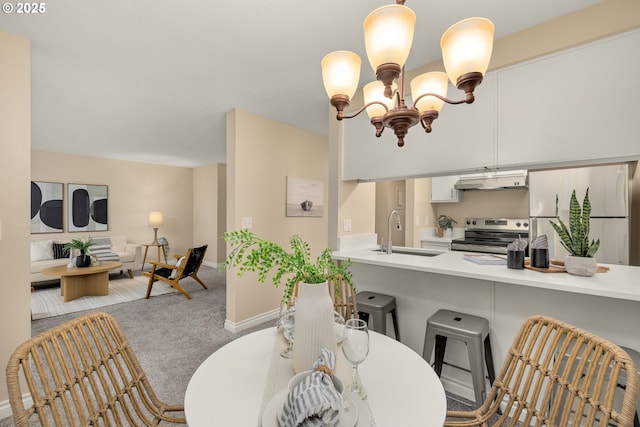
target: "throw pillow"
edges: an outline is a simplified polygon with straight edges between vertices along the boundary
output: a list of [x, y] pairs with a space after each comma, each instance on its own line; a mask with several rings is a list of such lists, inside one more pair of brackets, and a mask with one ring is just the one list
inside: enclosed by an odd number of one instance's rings
[[[177, 269], [174, 269], [170, 275], [169, 278], [174, 280], [177, 274]], [[176, 264], [177, 267], [179, 267], [182, 265], [182, 261], [183, 263], [185, 257], [184, 256], [180, 258], [179, 258]]]
[[70, 258], [70, 251], [69, 249], [65, 249], [65, 245], [66, 244], [53, 242], [52, 245], [53, 255], [54, 259]]
[[54, 259], [53, 249], [52, 245], [53, 241], [51, 240], [44, 241], [35, 241], [31, 242], [31, 261], [37, 261]]

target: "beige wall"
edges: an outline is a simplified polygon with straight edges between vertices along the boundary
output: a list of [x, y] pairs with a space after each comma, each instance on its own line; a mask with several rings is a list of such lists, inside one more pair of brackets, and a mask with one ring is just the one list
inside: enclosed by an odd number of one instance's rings
[[213, 164], [207, 166], [194, 169], [193, 176], [193, 189], [194, 194], [193, 207], [193, 246], [209, 244], [205, 260], [209, 263], [217, 265], [223, 261], [225, 256], [224, 243], [221, 237], [225, 229], [226, 205], [226, 192], [225, 187], [226, 164]]
[[[421, 179], [406, 180], [407, 211], [406, 216], [407, 224], [405, 236], [406, 240], [405, 245], [415, 247], [421, 247], [421, 231], [426, 228], [433, 228], [435, 225], [435, 220], [436, 216], [434, 208], [431, 203], [431, 178], [421, 178]], [[416, 225], [416, 217], [419, 221], [419, 225]]]
[[[602, 38], [640, 27], [640, 0], [607, 0], [590, 7], [529, 29], [495, 41], [492, 58], [489, 69], [493, 70]], [[340, 203], [338, 218], [352, 217], [358, 219], [352, 223], [359, 226], [358, 233], [373, 233], [375, 229], [375, 200], [361, 203]], [[329, 141], [331, 146], [342, 147], [342, 127], [335, 123], [335, 111], [331, 112], [329, 120]], [[352, 194], [361, 194], [364, 186], [368, 186], [372, 183], [343, 182], [336, 185], [347, 202]], [[422, 73], [435, 70], [445, 70], [440, 60], [407, 72], [406, 81]], [[452, 212], [457, 221], [464, 215], [459, 208], [440, 204], [437, 209], [437, 214]], [[359, 108], [362, 104], [361, 91], [358, 91], [352, 103], [351, 110]], [[340, 170], [342, 161], [333, 156], [331, 156], [331, 167]], [[520, 205], [520, 201], [516, 200], [515, 210]], [[360, 116], [352, 120], [367, 120]], [[339, 235], [348, 234], [341, 232], [339, 227]]]
[[437, 216], [444, 214], [453, 217], [457, 222], [454, 227], [464, 227], [464, 218], [472, 216], [479, 217], [496, 217], [519, 218], [527, 218], [529, 214], [528, 201], [528, 192], [524, 189], [503, 189], [505, 190], [485, 191], [466, 191], [463, 195], [463, 201], [458, 203], [439, 203], [434, 205]]
[[0, 156], [0, 216], [0, 254], [2, 277], [0, 284], [0, 293], [2, 297], [2, 306], [0, 313], [0, 402], [6, 402], [8, 398], [6, 383], [5, 368], [12, 352], [19, 344], [30, 337], [31, 330], [29, 309], [30, 303], [29, 272], [29, 243], [25, 236], [29, 235], [30, 141], [30, 51], [29, 41], [0, 31], [0, 146], [2, 154]]
[[[33, 180], [60, 182], [65, 183], [65, 201], [66, 199], [66, 183], [100, 184], [108, 186], [108, 210], [109, 230], [102, 232], [84, 232], [47, 234], [32, 234], [31, 240], [74, 238], [86, 236], [97, 236], [122, 235], [127, 237], [129, 241], [137, 243], [150, 243], [153, 239], [153, 231], [147, 224], [149, 211], [161, 211], [163, 215], [163, 224], [158, 231], [158, 236], [166, 237], [170, 245], [171, 253], [184, 253], [193, 243], [194, 218], [193, 211], [193, 169], [149, 164], [55, 153], [34, 150], [32, 153], [31, 176]], [[147, 259], [157, 259], [157, 251], [150, 250]], [[64, 206], [64, 219], [68, 218], [66, 206]]]
[[[227, 230], [241, 229], [242, 217], [252, 217], [252, 230], [259, 236], [288, 247], [288, 237], [297, 234], [309, 243], [315, 258], [328, 244], [327, 230], [328, 226], [328, 146], [326, 138], [237, 109], [227, 113]], [[258, 284], [256, 275], [249, 273], [240, 278], [232, 272], [227, 272], [227, 321], [235, 323], [243, 321], [277, 308], [283, 292], [283, 287], [274, 288], [270, 282]], [[325, 213], [322, 218], [300, 217], [285, 217], [286, 183], [287, 176], [321, 180], [325, 188]]]

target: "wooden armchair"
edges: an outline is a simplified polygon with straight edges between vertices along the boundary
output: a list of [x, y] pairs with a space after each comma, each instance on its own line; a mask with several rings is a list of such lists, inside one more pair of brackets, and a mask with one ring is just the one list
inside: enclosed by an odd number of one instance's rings
[[177, 256], [179, 259], [175, 265], [152, 261], [151, 260], [152, 268], [151, 272], [143, 272], [143, 275], [149, 277], [149, 279], [146, 297], [148, 300], [154, 283], [159, 280], [169, 284], [183, 294], [187, 299], [191, 299], [190, 295], [178, 282], [184, 278], [190, 277], [197, 281], [203, 288], [208, 289], [201, 279], [197, 275], [199, 269], [204, 258], [208, 245], [204, 245], [196, 248], [190, 248], [183, 257]]
[[508, 426], [607, 426], [612, 424], [627, 427], [633, 427], [638, 383], [637, 370], [631, 358], [619, 347], [590, 333], [560, 321], [539, 315], [531, 317], [525, 321], [515, 339], [487, 398], [481, 407], [472, 411], [448, 411], [445, 426], [487, 426], [491, 425]]
[[[28, 340], [17, 348], [10, 358], [6, 369], [9, 398], [16, 427], [28, 427], [33, 418], [37, 418], [41, 426], [156, 426], [162, 421], [186, 425], [182, 405], [167, 405], [157, 398], [135, 354], [117, 321], [106, 313], [94, 312], [64, 323]], [[25, 408], [23, 398], [24, 393], [31, 394], [32, 402], [31, 407]], [[21, 377], [26, 380], [28, 391], [21, 390]]]

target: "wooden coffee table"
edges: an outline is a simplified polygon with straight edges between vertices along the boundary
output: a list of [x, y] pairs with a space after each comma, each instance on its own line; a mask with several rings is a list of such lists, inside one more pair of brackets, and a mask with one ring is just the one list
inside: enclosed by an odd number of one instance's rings
[[64, 298], [64, 303], [84, 296], [101, 296], [108, 295], [108, 275], [110, 270], [116, 269], [122, 266], [122, 262], [110, 261], [104, 261], [100, 265], [80, 268], [77, 267], [69, 268], [65, 265], [47, 268], [42, 270], [42, 274], [52, 276], [59, 276], [61, 283], [61, 294]]

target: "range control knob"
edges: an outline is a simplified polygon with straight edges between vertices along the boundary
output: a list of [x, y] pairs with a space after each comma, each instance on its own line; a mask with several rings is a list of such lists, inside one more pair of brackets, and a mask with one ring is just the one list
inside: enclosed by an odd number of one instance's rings
[[473, 220], [472, 223], [474, 225], [478, 224], [477, 223], [476, 220]]
[[524, 225], [524, 227], [528, 227], [530, 225], [526, 222], [522, 225]]
[[467, 220], [466, 223], [468, 225], [472, 224], [471, 223], [471, 221]]
[[516, 221], [516, 226], [519, 227], [522, 225], [519, 221], [517, 223]]

